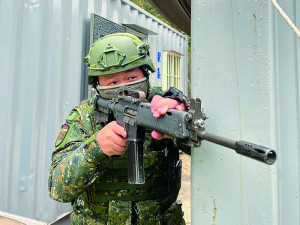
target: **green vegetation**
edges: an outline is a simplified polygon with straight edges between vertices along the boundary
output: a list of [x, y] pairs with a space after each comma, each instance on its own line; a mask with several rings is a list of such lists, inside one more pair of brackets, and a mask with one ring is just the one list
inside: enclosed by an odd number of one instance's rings
[[154, 16], [160, 20], [171, 26], [179, 31], [183, 33], [182, 31], [181, 31], [177, 28], [172, 25], [164, 18], [160, 15], [157, 11], [148, 1], [149, 0], [129, 0], [140, 7]]
[[162, 95], [164, 92], [161, 87], [152, 87], [152, 92], [156, 93], [154, 94]]

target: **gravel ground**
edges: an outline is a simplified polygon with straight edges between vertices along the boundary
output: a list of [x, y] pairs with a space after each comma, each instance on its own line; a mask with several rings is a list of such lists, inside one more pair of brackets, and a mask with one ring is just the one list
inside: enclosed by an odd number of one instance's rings
[[181, 200], [182, 202], [182, 208], [184, 212], [184, 218], [186, 222], [187, 225], [190, 224], [191, 224], [191, 213], [190, 185], [190, 175], [191, 169], [190, 171], [191, 165], [191, 160], [189, 155], [182, 153], [184, 154], [180, 154], [180, 157], [182, 161], [182, 178], [181, 189], [179, 193], [178, 200]]

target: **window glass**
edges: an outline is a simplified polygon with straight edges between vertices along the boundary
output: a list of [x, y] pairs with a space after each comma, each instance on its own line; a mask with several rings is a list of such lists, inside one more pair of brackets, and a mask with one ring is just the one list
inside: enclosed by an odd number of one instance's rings
[[163, 90], [167, 90], [170, 87], [175, 87], [179, 89], [180, 89], [180, 54], [170, 51], [165, 51], [163, 54], [163, 69], [164, 67], [163, 74], [163, 78], [162, 76], [163, 82]]

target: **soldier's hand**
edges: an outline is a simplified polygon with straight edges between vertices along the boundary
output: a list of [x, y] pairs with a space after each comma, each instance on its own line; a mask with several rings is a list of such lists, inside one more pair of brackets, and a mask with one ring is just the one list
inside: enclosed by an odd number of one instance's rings
[[116, 121], [112, 121], [100, 130], [98, 131], [97, 136], [97, 141], [103, 153], [109, 156], [116, 155], [121, 155], [125, 153], [127, 143], [125, 139], [127, 136], [127, 134], [125, 130], [122, 126], [118, 125]]
[[[176, 109], [181, 111], [185, 111], [185, 107], [184, 104], [177, 101], [173, 99], [168, 98], [164, 98], [158, 95], [155, 95], [152, 100], [151, 103], [151, 111], [154, 117], [157, 118], [163, 115], [167, 112], [168, 109]], [[164, 138], [168, 138], [173, 139], [174, 137], [164, 134], [155, 131], [152, 132], [152, 137], [159, 140]]]

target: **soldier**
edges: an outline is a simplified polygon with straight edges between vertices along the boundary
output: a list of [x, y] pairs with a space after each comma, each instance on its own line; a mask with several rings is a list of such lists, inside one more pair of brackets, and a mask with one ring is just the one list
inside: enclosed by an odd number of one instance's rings
[[[49, 179], [49, 192], [52, 199], [61, 202], [72, 202], [73, 210], [71, 217], [71, 224], [141, 224], [145, 225], [150, 224], [185, 224], [180, 206], [175, 202], [180, 188], [181, 176], [181, 163], [176, 142], [172, 137], [153, 131], [151, 136], [151, 131], [147, 132], [144, 146], [145, 184], [128, 184], [127, 179], [126, 131], [112, 118], [106, 123], [98, 121], [93, 105], [94, 97], [84, 101], [73, 109], [67, 118], [58, 136], [52, 156], [52, 162]], [[170, 95], [166, 98], [157, 95], [151, 96], [149, 81], [149, 73], [155, 71], [153, 63], [149, 56], [149, 46], [132, 34], [124, 33], [119, 33], [105, 36], [94, 43], [85, 59], [89, 69], [88, 78], [89, 84], [92, 84], [101, 98], [110, 99], [116, 96], [121, 85], [125, 85], [145, 92], [148, 100], [151, 101], [151, 110], [155, 118], [164, 115], [169, 107], [184, 111], [186, 107], [179, 97]]]

